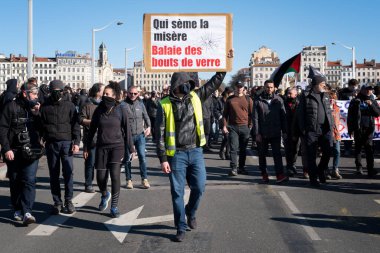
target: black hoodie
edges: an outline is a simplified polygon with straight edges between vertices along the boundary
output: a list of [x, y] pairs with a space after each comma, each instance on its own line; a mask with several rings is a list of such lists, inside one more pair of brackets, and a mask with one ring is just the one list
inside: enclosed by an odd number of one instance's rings
[[[191, 95], [189, 94], [185, 95], [182, 99], [178, 98], [173, 92], [176, 88], [185, 83], [190, 83], [191, 87], [190, 90], [195, 89], [195, 83], [188, 73], [180, 72], [173, 74], [171, 81], [170, 93], [169, 98], [172, 104], [175, 121], [175, 130], [176, 150], [183, 150], [198, 147], [200, 142], [196, 132], [196, 125], [194, 113], [194, 109], [191, 103]], [[157, 153], [161, 163], [167, 160], [165, 144], [165, 115], [161, 105], [159, 105], [157, 112], [156, 125], [155, 129], [157, 138]], [[195, 91], [202, 103], [209, 97], [210, 97], [215, 90], [219, 88], [226, 74], [225, 72], [218, 72], [204, 85]]]
[[15, 79], [10, 79], [6, 81], [7, 88], [3, 95], [2, 94], [1, 104], [0, 106], [3, 107], [4, 105], [5, 104], [15, 99], [15, 98], [17, 94], [17, 80]]

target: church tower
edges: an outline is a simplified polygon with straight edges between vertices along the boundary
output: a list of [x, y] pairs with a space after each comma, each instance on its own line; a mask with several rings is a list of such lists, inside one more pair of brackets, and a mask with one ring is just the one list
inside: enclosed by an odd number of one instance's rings
[[104, 43], [102, 41], [102, 43], [99, 48], [99, 57], [98, 66], [104, 66], [108, 64], [108, 54], [107, 49]]

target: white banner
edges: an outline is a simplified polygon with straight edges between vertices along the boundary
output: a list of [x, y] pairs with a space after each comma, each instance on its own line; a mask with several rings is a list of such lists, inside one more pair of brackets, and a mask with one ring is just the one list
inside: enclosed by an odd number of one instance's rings
[[[351, 140], [348, 134], [347, 123], [347, 117], [348, 109], [350, 102], [349, 100], [339, 100], [338, 99], [337, 104], [340, 109], [340, 122], [339, 129], [341, 136], [342, 140]], [[380, 139], [380, 117], [379, 117], [375, 119], [375, 124], [374, 139]], [[380, 106], [380, 101], [377, 101], [379, 104]]]
[[232, 48], [232, 14], [144, 14], [144, 59], [147, 72], [157, 72], [162, 71], [167, 72], [188, 71], [186, 72], [211, 71], [230, 71], [232, 68], [232, 61], [227, 57], [228, 53]]

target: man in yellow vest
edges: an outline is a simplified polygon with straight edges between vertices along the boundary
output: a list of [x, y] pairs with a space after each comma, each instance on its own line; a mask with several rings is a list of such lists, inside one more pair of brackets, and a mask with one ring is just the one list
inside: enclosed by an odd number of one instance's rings
[[[205, 188], [206, 178], [206, 172], [202, 147], [206, 142], [203, 125], [202, 107], [202, 103], [218, 89], [222, 82], [225, 76], [225, 72], [217, 73], [204, 85], [195, 91], [195, 82], [189, 73], [179, 72], [172, 75], [171, 82], [170, 91], [169, 95], [161, 100], [157, 111], [156, 122], [157, 153], [161, 163], [162, 172], [169, 174], [174, 215], [174, 220], [177, 231], [174, 241], [180, 242], [184, 240], [186, 229], [196, 229], [197, 224], [195, 215]], [[186, 182], [191, 190], [189, 201], [185, 208], [184, 203], [184, 191]], [[185, 214], [187, 217], [187, 225], [186, 223]]]

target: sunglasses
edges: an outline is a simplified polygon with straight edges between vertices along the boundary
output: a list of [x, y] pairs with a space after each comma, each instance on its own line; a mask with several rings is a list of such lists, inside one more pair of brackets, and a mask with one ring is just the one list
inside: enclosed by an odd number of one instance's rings
[[138, 95], [138, 93], [133, 93], [129, 92], [130, 95]]

